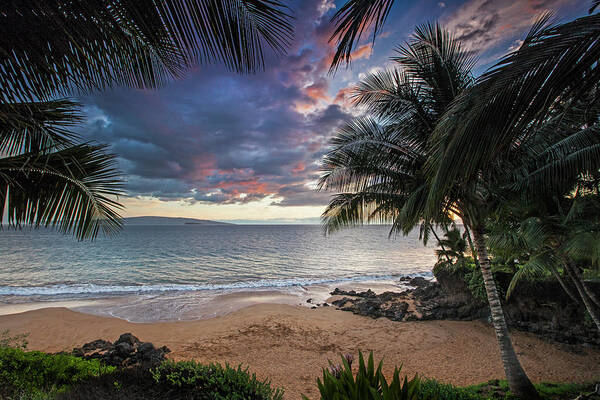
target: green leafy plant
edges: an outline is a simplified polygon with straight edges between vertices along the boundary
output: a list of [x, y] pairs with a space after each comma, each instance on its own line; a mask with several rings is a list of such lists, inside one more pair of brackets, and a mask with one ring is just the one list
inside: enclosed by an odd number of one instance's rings
[[[358, 371], [355, 377], [352, 368], [353, 359], [351, 355], [342, 356], [342, 364], [337, 364], [330, 363], [330, 368], [323, 368], [323, 378], [316, 380], [322, 400], [336, 400], [340, 399], [351, 400], [423, 400], [436, 399], [432, 396], [421, 396], [420, 378], [416, 376], [410, 380], [405, 377], [403, 381], [400, 377], [401, 368], [395, 367], [392, 379], [389, 383], [382, 372], [383, 361], [381, 360], [376, 369], [372, 351], [366, 363], [362, 354], [359, 350], [359, 360]], [[307, 396], [302, 395], [304, 400], [308, 400]]]
[[206, 398], [227, 400], [242, 399], [265, 400], [282, 400], [284, 390], [280, 388], [272, 389], [269, 380], [259, 381], [255, 374], [251, 374], [240, 366], [233, 368], [228, 365], [212, 364], [206, 365], [191, 361], [177, 362], [167, 361], [151, 371], [154, 381], [159, 385], [169, 386], [180, 391], [196, 390], [207, 396]]
[[99, 375], [111, 372], [116, 368], [101, 364], [100, 360], [84, 360], [74, 356], [63, 354], [48, 354], [37, 351], [26, 352], [20, 349], [12, 348], [0, 348], [0, 398], [4, 395], [23, 393], [34, 395], [64, 390], [71, 385]]
[[473, 389], [457, 387], [450, 384], [444, 384], [432, 379], [429, 379], [421, 381], [420, 393], [423, 398], [435, 398], [438, 400], [480, 400], [481, 398]]

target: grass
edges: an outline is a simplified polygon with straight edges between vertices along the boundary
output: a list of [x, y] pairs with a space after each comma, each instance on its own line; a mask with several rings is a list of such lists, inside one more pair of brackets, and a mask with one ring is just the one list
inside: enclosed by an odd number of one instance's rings
[[[437, 395], [437, 400], [512, 400], [516, 398], [510, 393], [506, 380], [493, 380], [480, 384], [463, 387], [457, 387], [452, 385], [440, 383], [434, 380], [425, 380], [422, 384], [423, 391], [427, 394], [432, 394]], [[595, 384], [591, 383], [584, 384], [568, 383], [554, 383], [543, 382], [534, 385], [543, 400], [571, 400], [583, 393], [593, 392]]]
[[[583, 393], [593, 392], [594, 388], [594, 383], [581, 384], [573, 383], [555, 383], [543, 382], [534, 385], [543, 400], [559, 400], [572, 399]], [[467, 387], [465, 389], [477, 395], [479, 400], [511, 400], [516, 398], [510, 394], [508, 383], [504, 380], [492, 380], [484, 383]]]

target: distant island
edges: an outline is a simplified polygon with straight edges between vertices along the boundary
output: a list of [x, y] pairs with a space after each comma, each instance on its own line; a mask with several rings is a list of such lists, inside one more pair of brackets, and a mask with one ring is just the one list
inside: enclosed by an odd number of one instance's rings
[[125, 225], [198, 225], [211, 226], [230, 225], [234, 225], [234, 224], [209, 220], [196, 219], [192, 218], [171, 217], [149, 216], [142, 216], [138, 217], [131, 217], [123, 219]]

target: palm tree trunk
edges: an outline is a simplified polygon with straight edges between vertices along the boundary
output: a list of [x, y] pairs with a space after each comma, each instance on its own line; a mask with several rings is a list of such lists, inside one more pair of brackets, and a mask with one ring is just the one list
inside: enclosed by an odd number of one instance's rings
[[571, 289], [564, 280], [558, 271], [553, 265], [550, 269], [552, 273], [555, 277], [563, 289], [573, 301], [577, 304], [581, 304], [581, 302], [579, 298], [577, 298]]
[[538, 393], [521, 366], [515, 351], [509, 334], [502, 307], [492, 272], [489, 258], [487, 252], [485, 240], [482, 227], [476, 227], [472, 230], [481, 270], [487, 295], [492, 321], [496, 334], [500, 349], [503, 366], [510, 389], [513, 394], [520, 398], [527, 399], [539, 399]]
[[480, 267], [477, 254], [473, 243], [469, 228], [468, 228], [467, 224], [465, 224], [463, 219], [463, 224], [467, 238], [474, 262], [476, 266], [476, 267], [480, 269]]
[[580, 295], [581, 299], [582, 299], [587, 311], [599, 330], [600, 330], [600, 315], [598, 311], [588, 296], [579, 278], [574, 271], [575, 268], [568, 259], [565, 263], [566, 268], [574, 283], [576, 288]]
[[596, 296], [589, 288], [586, 284], [578, 267], [574, 266], [572, 263], [570, 264], [572, 271], [578, 280], [580, 282], [583, 289], [588, 296], [589, 298], [596, 307], [600, 307], [600, 302]]

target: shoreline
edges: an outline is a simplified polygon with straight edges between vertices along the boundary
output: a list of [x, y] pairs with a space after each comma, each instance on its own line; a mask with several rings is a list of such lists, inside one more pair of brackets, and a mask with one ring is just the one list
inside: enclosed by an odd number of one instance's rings
[[[492, 327], [480, 321], [437, 321], [397, 322], [384, 319], [373, 319], [326, 307], [312, 308], [297, 306], [265, 303], [252, 305], [215, 318], [193, 321], [133, 323], [120, 319], [87, 314], [63, 308], [44, 308], [17, 314], [0, 316], [0, 328], [9, 330], [11, 335], [28, 333], [28, 349], [50, 352], [68, 351], [85, 343], [100, 338], [113, 341], [122, 333], [130, 332], [142, 340], [151, 342], [158, 346], [167, 345], [172, 351], [168, 356], [176, 360], [195, 359], [201, 362], [216, 362], [246, 365], [262, 379], [269, 378], [274, 384], [286, 388], [286, 399], [298, 399], [301, 392], [313, 398], [317, 393], [315, 379], [321, 375], [321, 368], [328, 366], [328, 360], [338, 361], [340, 354], [374, 351], [376, 358], [384, 358], [384, 371], [389, 375], [395, 365], [403, 364], [403, 372], [411, 376], [415, 374], [458, 385], [467, 385], [504, 377], [495, 337]], [[597, 380], [600, 376], [600, 349], [583, 347], [576, 353], [527, 333], [513, 330], [512, 336], [517, 351], [530, 377], [535, 381], [580, 382]]]
[[152, 322], [191, 321], [208, 319], [226, 315], [249, 306], [260, 304], [276, 304], [302, 306], [309, 308], [332, 300], [330, 292], [336, 288], [361, 291], [370, 289], [379, 294], [386, 291], [399, 292], [413, 287], [396, 279], [366, 280], [362, 281], [350, 280], [319, 284], [301, 285], [286, 287], [270, 287], [211, 290], [169, 291], [157, 293], [140, 293], [109, 296], [58, 299], [41, 301], [35, 297], [29, 302], [27, 297], [11, 303], [0, 301], [0, 316], [47, 308], [63, 307], [75, 311], [93, 315], [118, 318], [134, 323]]

